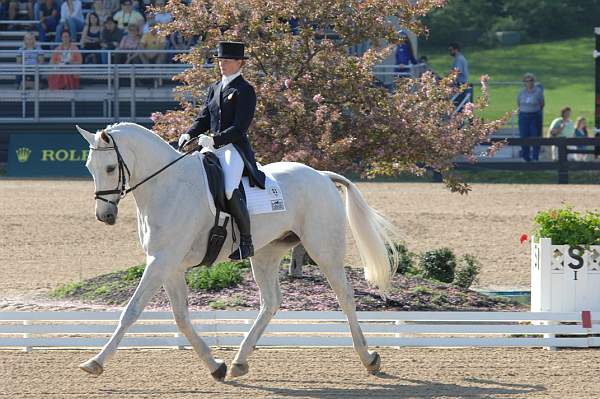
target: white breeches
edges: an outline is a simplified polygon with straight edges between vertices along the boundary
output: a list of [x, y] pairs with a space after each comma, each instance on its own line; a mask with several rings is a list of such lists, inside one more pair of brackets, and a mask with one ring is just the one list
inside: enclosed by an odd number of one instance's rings
[[[228, 144], [218, 149], [209, 149], [218, 157], [224, 174], [225, 186], [225, 191], [227, 199], [231, 199], [234, 190], [238, 188], [240, 183], [244, 168], [243, 160], [239, 153], [233, 144]], [[210, 150], [205, 148], [201, 151], [204, 152]]]

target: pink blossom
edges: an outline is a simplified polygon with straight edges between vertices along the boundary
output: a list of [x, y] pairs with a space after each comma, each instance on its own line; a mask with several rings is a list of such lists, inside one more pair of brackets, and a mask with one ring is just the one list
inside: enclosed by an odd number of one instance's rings
[[313, 96], [313, 101], [317, 103], [320, 103], [323, 99], [323, 97], [320, 93]]
[[287, 89], [289, 89], [290, 88], [292, 84], [292, 80], [288, 78], [289, 79], [285, 79], [284, 84]]

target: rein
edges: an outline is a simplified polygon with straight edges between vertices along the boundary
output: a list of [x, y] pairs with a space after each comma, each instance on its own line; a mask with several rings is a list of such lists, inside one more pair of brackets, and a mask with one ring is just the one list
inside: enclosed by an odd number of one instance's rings
[[[196, 150], [196, 148], [192, 148], [171, 162], [145, 178], [137, 184], [132, 187], [126, 188], [128, 179], [130, 179], [131, 173], [120, 152], [115, 140], [110, 133], [104, 132], [113, 141], [113, 147], [104, 147], [98, 148], [90, 146], [89, 149], [97, 151], [106, 151], [113, 150], [116, 152], [119, 176], [116, 189], [97, 191], [94, 194], [94, 198], [117, 206], [118, 202], [128, 194], [133, 191], [144, 183], [156, 176], [171, 166]], [[119, 194], [119, 197], [115, 202], [102, 197], [103, 195]], [[193, 139], [185, 143], [184, 146], [193, 140]], [[127, 177], [125, 176], [125, 172], [127, 172]]]

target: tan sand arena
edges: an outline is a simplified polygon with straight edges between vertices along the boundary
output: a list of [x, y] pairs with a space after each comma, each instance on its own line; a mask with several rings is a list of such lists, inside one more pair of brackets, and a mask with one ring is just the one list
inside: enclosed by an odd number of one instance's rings
[[[600, 388], [596, 382], [600, 369], [595, 350], [564, 350], [553, 352], [537, 349], [377, 349], [382, 357], [382, 375], [367, 375], [352, 349], [260, 349], [252, 356], [250, 374], [236, 381], [223, 384], [215, 383], [191, 350], [120, 350], [99, 379], [80, 372], [76, 366], [91, 355], [89, 351], [35, 350], [31, 353], [0, 351], [0, 398], [74, 398], [239, 398], [243, 397], [312, 398], [462, 398], [466, 397], [481, 398], [595, 398], [600, 397]], [[30, 181], [0, 180], [0, 310], [33, 309], [41, 307], [39, 295], [59, 284], [134, 265], [144, 260], [137, 239], [133, 198], [123, 201], [117, 226], [109, 227], [95, 221], [93, 210], [93, 185], [91, 181]], [[480, 287], [527, 287], [529, 283], [529, 249], [518, 242], [519, 235], [530, 230], [532, 218], [536, 211], [568, 202], [580, 209], [596, 209], [600, 188], [592, 186], [498, 185], [476, 185], [468, 197], [451, 194], [439, 184], [387, 184], [365, 183], [359, 185], [369, 203], [386, 214], [402, 229], [409, 248], [414, 251], [449, 245], [459, 254], [474, 253], [483, 263]], [[231, 362], [233, 350], [217, 350], [217, 355]], [[347, 263], [357, 264], [356, 253], [351, 250]]]

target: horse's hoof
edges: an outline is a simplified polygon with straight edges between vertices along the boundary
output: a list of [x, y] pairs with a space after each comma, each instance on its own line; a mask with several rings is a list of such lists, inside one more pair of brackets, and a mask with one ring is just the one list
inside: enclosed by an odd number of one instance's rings
[[95, 376], [100, 376], [103, 372], [103, 368], [96, 360], [92, 359], [89, 360], [79, 365], [79, 368], [84, 371]]
[[374, 374], [380, 371], [381, 365], [381, 360], [379, 355], [377, 352], [373, 352], [374, 358], [370, 364], [366, 366], [367, 371], [372, 374]]
[[225, 363], [223, 362], [216, 370], [211, 373], [211, 376], [217, 381], [224, 381], [225, 378], [227, 374], [227, 367]]
[[231, 366], [230, 373], [230, 377], [240, 377], [248, 373], [249, 369], [248, 363], [233, 363]]

